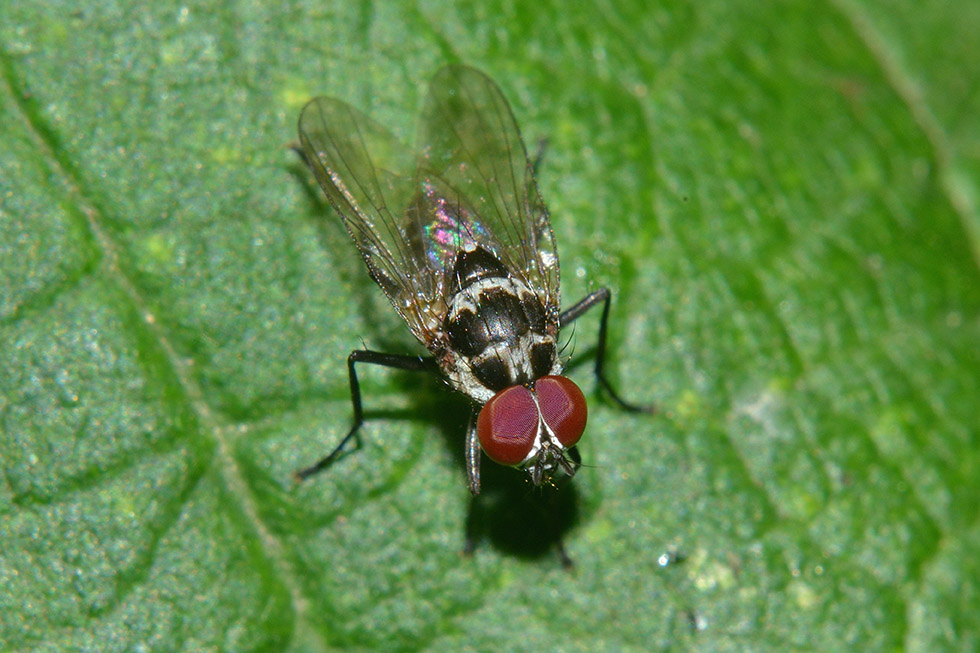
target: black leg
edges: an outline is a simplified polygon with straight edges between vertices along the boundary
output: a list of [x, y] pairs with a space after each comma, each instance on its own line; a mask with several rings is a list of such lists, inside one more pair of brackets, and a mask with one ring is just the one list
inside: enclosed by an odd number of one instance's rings
[[570, 323], [601, 302], [603, 306], [598, 337], [597, 350], [595, 366], [595, 374], [601, 387], [624, 409], [633, 412], [653, 412], [653, 407], [638, 406], [625, 401], [619, 395], [613, 388], [605, 376], [604, 369], [607, 327], [611, 301], [611, 292], [606, 288], [599, 288], [562, 313], [559, 318], [559, 323], [562, 328]]
[[411, 371], [424, 371], [437, 372], [437, 366], [433, 358], [383, 353], [369, 350], [354, 350], [348, 357], [349, 379], [354, 420], [351, 428], [338, 445], [326, 456], [314, 464], [295, 473], [298, 480], [303, 480], [327, 468], [342, 456], [345, 448], [351, 440], [355, 440], [357, 449], [361, 446], [359, 430], [364, 421], [360, 390], [355, 368], [357, 362]]

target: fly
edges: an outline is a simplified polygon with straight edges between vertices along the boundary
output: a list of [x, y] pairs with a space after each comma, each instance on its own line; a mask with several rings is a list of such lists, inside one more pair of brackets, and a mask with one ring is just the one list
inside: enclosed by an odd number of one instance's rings
[[602, 303], [595, 370], [598, 382], [620, 406], [631, 411], [645, 410], [622, 400], [605, 377], [603, 368], [611, 293], [606, 287], [596, 290], [563, 312], [560, 307], [558, 256], [548, 214], [511, 109], [496, 84], [479, 71], [461, 64], [443, 67], [432, 79], [420, 122], [417, 152], [405, 147], [385, 129], [342, 100], [321, 97], [311, 100], [301, 111], [299, 133], [303, 155], [357, 247], [371, 276], [430, 355], [422, 357], [355, 349], [347, 358], [354, 424], [331, 453], [296, 475], [303, 480], [333, 464], [353, 439], [359, 445], [364, 416], [355, 365], [364, 363], [406, 370], [439, 373], [453, 389], [466, 395], [473, 403], [465, 450], [469, 491], [480, 493], [480, 449], [495, 462], [525, 470], [534, 486], [549, 482], [558, 471], [572, 477], [582, 462], [575, 447], [584, 431], [588, 413], [585, 397], [576, 384], [562, 374], [564, 366], [558, 347], [559, 330]]

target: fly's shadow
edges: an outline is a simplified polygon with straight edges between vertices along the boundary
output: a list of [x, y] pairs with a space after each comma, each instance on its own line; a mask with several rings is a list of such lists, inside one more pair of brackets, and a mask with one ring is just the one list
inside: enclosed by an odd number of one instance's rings
[[567, 478], [560, 479], [553, 487], [535, 487], [528, 482], [526, 476], [513, 469], [500, 466], [488, 466], [483, 474], [483, 488], [480, 495], [472, 497], [466, 523], [466, 552], [472, 554], [486, 541], [502, 552], [524, 559], [538, 559], [557, 553], [563, 567], [570, 569], [574, 564], [563, 545], [564, 536], [580, 521], [578, 487]]

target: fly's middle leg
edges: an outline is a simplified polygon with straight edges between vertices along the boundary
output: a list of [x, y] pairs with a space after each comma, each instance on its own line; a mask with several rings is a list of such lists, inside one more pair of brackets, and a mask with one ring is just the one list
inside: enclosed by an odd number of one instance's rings
[[367, 350], [355, 350], [348, 356], [348, 367], [353, 417], [353, 422], [349, 431], [335, 448], [327, 455], [309, 467], [299, 470], [295, 474], [298, 480], [304, 480], [326, 469], [345, 455], [348, 444], [353, 440], [357, 448], [361, 447], [360, 430], [364, 420], [360, 388], [355, 367], [357, 362], [410, 371], [423, 371], [434, 372], [438, 370], [433, 358], [393, 354]]

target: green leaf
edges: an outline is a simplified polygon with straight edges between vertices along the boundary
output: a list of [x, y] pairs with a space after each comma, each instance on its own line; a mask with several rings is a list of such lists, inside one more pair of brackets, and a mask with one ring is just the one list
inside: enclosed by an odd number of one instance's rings
[[[277, 5], [3, 3], [0, 7], [0, 294], [0, 650], [321, 650], [331, 648], [609, 650], [667, 648], [758, 650], [974, 650], [980, 643], [975, 609], [980, 591], [978, 372], [980, 365], [980, 148], [977, 7], [844, 1], [832, 3], [527, 4], [448, 8], [440, 3]], [[301, 104], [318, 93], [344, 98], [410, 141], [425, 81], [443, 62], [477, 65], [501, 83], [530, 145], [548, 139], [539, 178], [559, 242], [566, 304], [601, 284], [614, 289], [608, 368], [625, 396], [658, 405], [655, 416], [626, 414], [600, 395], [590, 374], [598, 316], [583, 317], [572, 331], [573, 376], [593, 399], [580, 472], [562, 492], [531, 493], [518, 473], [487, 464], [485, 501], [470, 506], [461, 457], [467, 407], [434, 380], [372, 367], [361, 374], [369, 420], [362, 448], [303, 485], [290, 476], [337, 444], [351, 420], [345, 355], [362, 346], [400, 353], [421, 352], [366, 274], [354, 248], [289, 146]], [[576, 567], [563, 570], [557, 553], [559, 534]], [[461, 555], [468, 530], [477, 536], [474, 555]]]

